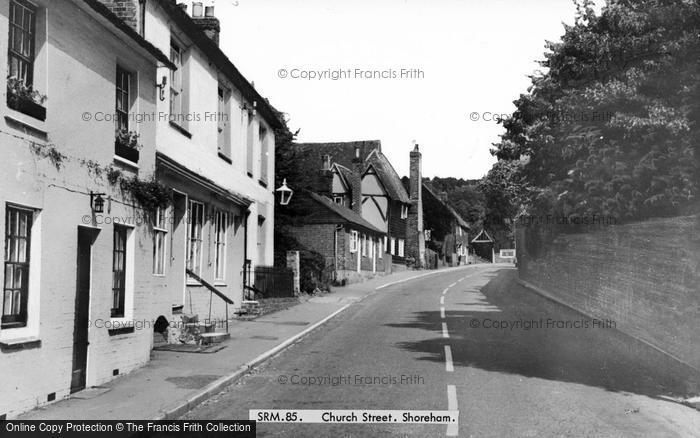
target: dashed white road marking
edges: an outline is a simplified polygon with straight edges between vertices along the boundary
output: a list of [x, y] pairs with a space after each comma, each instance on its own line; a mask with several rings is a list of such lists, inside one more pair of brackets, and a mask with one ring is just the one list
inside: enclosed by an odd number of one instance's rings
[[444, 305], [444, 298], [446, 297], [442, 296], [441, 296], [440, 300], [440, 304], [443, 305]]
[[441, 319], [445, 319], [445, 307], [441, 307], [440, 310]]
[[442, 292], [442, 295], [445, 295], [448, 291], [449, 288], [445, 288]]
[[454, 282], [447, 287], [449, 288], [454, 287], [457, 283], [458, 282]]
[[443, 322], [442, 325], [442, 334], [443, 338], [449, 338], [449, 332], [448, 334], [447, 324]]
[[[448, 410], [454, 411], [458, 411], [458, 404], [457, 400], [456, 387], [453, 385], [448, 385], [447, 388], [448, 406]], [[446, 436], [458, 436], [459, 423], [457, 422], [448, 424], [447, 429]]]
[[454, 371], [452, 359], [452, 355], [451, 348], [449, 345], [444, 345], [445, 350], [446, 372], [452, 372]]

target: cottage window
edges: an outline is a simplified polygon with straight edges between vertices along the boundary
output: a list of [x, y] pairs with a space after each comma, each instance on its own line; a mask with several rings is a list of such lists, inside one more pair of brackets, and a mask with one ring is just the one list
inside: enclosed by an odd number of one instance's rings
[[216, 252], [215, 256], [216, 270], [216, 280], [224, 280], [225, 276], [226, 252], [226, 247], [228, 223], [228, 213], [221, 211], [217, 211], [215, 219], [215, 248]]
[[259, 131], [260, 153], [261, 161], [260, 159], [261, 166], [260, 175], [260, 179], [263, 183], [267, 184], [268, 180], [269, 153], [268, 140], [268, 130], [264, 127], [260, 126]]
[[187, 252], [187, 261], [186, 265], [188, 269], [198, 275], [200, 275], [201, 269], [202, 249], [203, 237], [202, 232], [204, 220], [204, 204], [194, 201], [190, 201], [188, 207], [188, 229]]
[[182, 50], [176, 42], [171, 41], [170, 54], [170, 60], [176, 67], [170, 74], [170, 116], [173, 117], [176, 122], [180, 123], [182, 111], [182, 94], [183, 90], [182, 81]]
[[116, 85], [116, 105], [115, 109], [116, 115], [116, 129], [119, 131], [129, 131], [129, 125], [130, 91], [129, 89], [131, 77], [130, 73], [118, 66], [117, 68]]
[[230, 91], [221, 83], [218, 88], [218, 102], [217, 125], [218, 133], [218, 151], [221, 156], [230, 160], [231, 156], [230, 114], [229, 107], [230, 95]]
[[402, 205], [401, 208], [401, 219], [406, 219], [408, 216], [408, 206], [406, 205]]
[[126, 242], [127, 238], [127, 228], [119, 225], [114, 225], [113, 236], [113, 256], [112, 279], [112, 300], [111, 317], [124, 317], [126, 285], [126, 274], [127, 252]]
[[392, 255], [396, 255], [396, 239], [392, 237], [390, 241], [390, 252]]
[[400, 257], [404, 257], [405, 241], [404, 239], [398, 239], [398, 256]]
[[254, 137], [255, 133], [254, 128], [254, 118], [249, 110], [247, 118], [248, 117], [246, 136], [246, 168], [247, 174], [251, 177], [253, 177], [253, 169], [254, 157], [253, 153], [254, 149]]
[[334, 196], [333, 199], [334, 203], [340, 205], [344, 205], [344, 197], [342, 196]]
[[154, 230], [153, 264], [153, 274], [158, 275], [163, 275], [164, 273], [166, 249], [166, 237], [167, 233], [166, 220], [166, 209], [158, 207], [155, 212], [155, 217], [153, 230]]
[[8, 56], [8, 76], [23, 82], [28, 87], [33, 85], [35, 41], [36, 13], [36, 8], [29, 3], [23, 0], [11, 0], [9, 12], [9, 33]]
[[26, 326], [27, 318], [28, 286], [29, 280], [31, 231], [34, 211], [20, 208], [7, 206], [6, 212], [5, 233], [4, 285], [3, 290], [3, 307], [1, 323], [2, 328], [21, 327]]
[[353, 253], [357, 252], [358, 248], [358, 244], [359, 234], [357, 231], [352, 230], [350, 233], [350, 242], [349, 249], [351, 253]]
[[384, 239], [380, 238], [378, 239], [377, 240], [377, 250], [378, 258], [383, 258], [383, 240]]
[[362, 256], [365, 257], [367, 256], [367, 237], [364, 233], [362, 236], [361, 244]]

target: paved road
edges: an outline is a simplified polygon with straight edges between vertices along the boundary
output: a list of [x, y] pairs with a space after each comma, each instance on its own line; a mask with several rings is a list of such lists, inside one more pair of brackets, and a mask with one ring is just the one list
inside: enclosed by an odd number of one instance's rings
[[[515, 270], [482, 265], [384, 288], [353, 306], [234, 385], [187, 414], [186, 418], [209, 419], [248, 418], [248, 409], [388, 409], [445, 410], [457, 407], [460, 412], [458, 428], [436, 425], [258, 424], [258, 437], [414, 436], [419, 437], [459, 436], [490, 437], [592, 436], [601, 437], [652, 436], [656, 437], [697, 436], [700, 431], [700, 412], [659, 398], [664, 395], [698, 395], [700, 377], [645, 346], [635, 343], [606, 326], [584, 327], [586, 319], [515, 284]], [[334, 376], [341, 384], [302, 385], [301, 380]], [[403, 378], [403, 383], [391, 384], [389, 378]], [[450, 390], [456, 395], [456, 400], [447, 400]], [[557, 328], [564, 323], [574, 328]]]

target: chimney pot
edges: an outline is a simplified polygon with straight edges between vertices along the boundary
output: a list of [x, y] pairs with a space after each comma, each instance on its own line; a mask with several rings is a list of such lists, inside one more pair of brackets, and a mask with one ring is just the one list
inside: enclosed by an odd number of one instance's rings
[[203, 4], [200, 2], [194, 2], [193, 5], [192, 11], [192, 15], [195, 19], [196, 18], [202, 17], [203, 13]]
[[213, 6], [206, 6], [205, 9], [205, 17], [215, 17], [215, 7]]

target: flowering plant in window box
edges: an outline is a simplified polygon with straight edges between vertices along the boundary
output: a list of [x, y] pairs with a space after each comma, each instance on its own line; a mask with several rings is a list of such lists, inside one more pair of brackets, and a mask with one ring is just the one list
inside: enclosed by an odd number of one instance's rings
[[13, 77], [7, 77], [7, 103], [8, 107], [42, 121], [46, 120], [46, 110], [43, 104], [48, 97], [33, 89], [32, 85], [26, 85], [24, 81]]
[[139, 134], [133, 131], [130, 131], [123, 129], [115, 131], [115, 154], [119, 156], [135, 163], [139, 161], [139, 151], [142, 147], [139, 143]]

